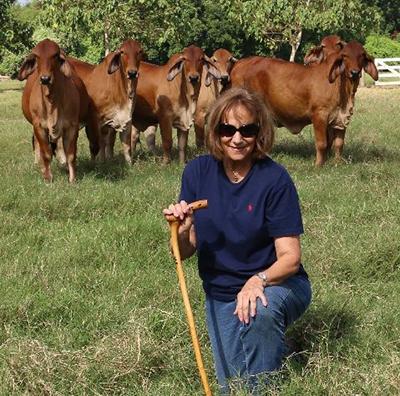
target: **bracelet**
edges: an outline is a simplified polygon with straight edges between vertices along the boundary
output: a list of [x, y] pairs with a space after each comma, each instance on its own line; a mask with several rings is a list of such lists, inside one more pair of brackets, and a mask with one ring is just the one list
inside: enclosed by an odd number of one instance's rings
[[257, 277], [262, 280], [263, 287], [267, 287], [269, 285], [269, 281], [267, 276], [265, 272], [260, 272], [256, 274]]

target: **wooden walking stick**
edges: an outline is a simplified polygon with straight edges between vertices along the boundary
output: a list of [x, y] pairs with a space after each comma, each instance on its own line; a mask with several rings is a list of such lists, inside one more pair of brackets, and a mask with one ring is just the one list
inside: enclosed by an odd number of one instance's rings
[[[180, 287], [188, 323], [192, 340], [196, 361], [204, 391], [206, 396], [212, 396], [204, 366], [201, 353], [200, 346], [195, 326], [194, 318], [191, 307], [185, 280], [182, 264], [178, 240], [178, 230], [180, 222], [175, 216], [169, 214], [166, 218], [170, 226], [172, 251], [176, 262], [176, 268]], [[208, 207], [207, 206], [207, 200], [199, 200], [188, 205], [194, 210]]]

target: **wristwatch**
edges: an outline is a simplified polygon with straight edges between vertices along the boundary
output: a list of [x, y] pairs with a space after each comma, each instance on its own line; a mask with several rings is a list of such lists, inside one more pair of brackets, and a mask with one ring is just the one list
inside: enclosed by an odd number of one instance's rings
[[263, 287], [267, 287], [269, 285], [269, 281], [267, 276], [265, 272], [260, 272], [256, 274], [257, 277], [262, 280], [263, 284]]

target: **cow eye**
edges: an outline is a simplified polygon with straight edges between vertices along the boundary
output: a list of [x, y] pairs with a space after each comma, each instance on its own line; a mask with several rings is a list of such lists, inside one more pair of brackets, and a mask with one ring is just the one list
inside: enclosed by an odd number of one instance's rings
[[214, 56], [212, 59], [212, 60], [214, 63], [218, 61], [217, 60]]

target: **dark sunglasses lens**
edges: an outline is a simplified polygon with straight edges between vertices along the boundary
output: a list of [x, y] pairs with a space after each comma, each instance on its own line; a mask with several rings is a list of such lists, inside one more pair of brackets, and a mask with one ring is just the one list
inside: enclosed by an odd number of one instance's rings
[[243, 137], [253, 137], [257, 135], [259, 131], [259, 126], [256, 124], [246, 124], [248, 125], [244, 125], [238, 129]]
[[218, 132], [220, 136], [231, 137], [236, 133], [236, 129], [233, 125], [221, 123], [218, 127]]

